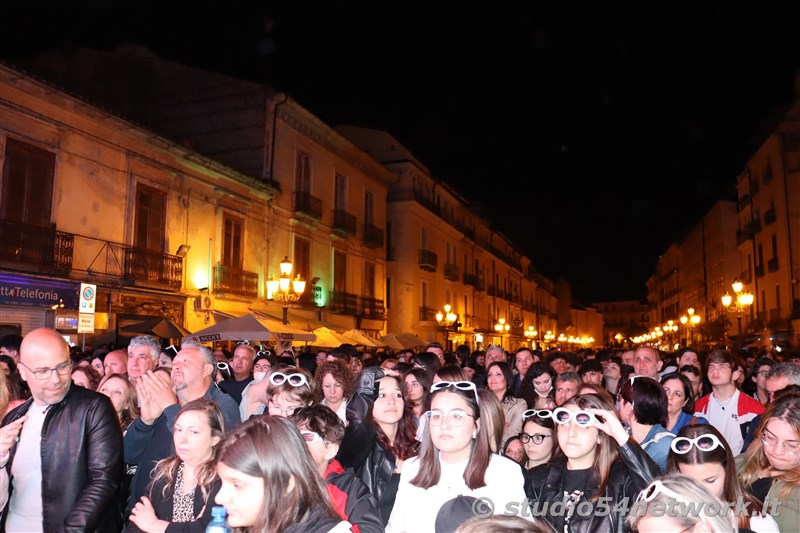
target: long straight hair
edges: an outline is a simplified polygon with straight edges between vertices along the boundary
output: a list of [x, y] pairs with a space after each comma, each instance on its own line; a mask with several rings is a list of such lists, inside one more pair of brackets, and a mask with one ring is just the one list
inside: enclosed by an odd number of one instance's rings
[[[612, 466], [619, 458], [618, 444], [613, 438], [598, 428], [598, 442], [592, 468], [592, 475], [598, 482], [598, 491], [589, 498], [591, 502], [597, 501], [604, 493]], [[607, 410], [614, 414], [614, 406], [607, 398], [594, 394], [587, 394], [572, 397], [565, 402], [562, 407], [573, 405], [577, 406], [580, 410], [593, 409]]]
[[[694, 444], [686, 454], [677, 454], [671, 451], [667, 463], [667, 473], [681, 474], [680, 465], [685, 464], [692, 465], [714, 463], [720, 464], [725, 472], [725, 480], [721, 500], [729, 502], [736, 502], [743, 501], [748, 504], [751, 511], [762, 512], [762, 502], [756, 498], [745, 489], [739, 479], [733, 455], [728, 443], [722, 435], [715, 427], [708, 424], [685, 425], [676, 436], [693, 439], [701, 435], [712, 434], [718, 438], [723, 445], [709, 451], [703, 451]], [[737, 518], [739, 528], [749, 528], [750, 521], [747, 513], [741, 513]]]
[[[481, 427], [476, 433], [476, 437], [472, 442], [470, 455], [463, 476], [466, 485], [472, 490], [485, 486], [485, 473], [489, 465], [492, 453], [490, 445], [488, 432]], [[433, 443], [430, 433], [430, 425], [426, 424], [423, 433], [419, 456], [419, 473], [409, 482], [415, 486], [426, 489], [438, 484], [441, 474], [439, 451]], [[449, 387], [438, 390], [430, 395], [430, 405], [436, 396], [445, 392], [459, 395], [465, 400], [475, 421], [481, 419], [481, 411], [473, 390], [461, 390], [454, 387]]]
[[[252, 477], [263, 479], [263, 501], [249, 503], [260, 510], [255, 523], [235, 530], [269, 533], [284, 532], [291, 524], [299, 524], [307, 520], [315, 510], [331, 518], [341, 519], [332, 506], [325, 484], [316, 467], [303, 438], [293, 421], [283, 417], [266, 415], [250, 418], [227, 435], [218, 447], [216, 460], [230, 468]], [[290, 479], [295, 483], [292, 490], [287, 493], [287, 487], [291, 486]]]
[[[204, 414], [211, 430], [212, 437], [217, 437], [221, 439], [224, 435], [224, 418], [217, 404], [206, 398], [201, 398], [189, 402], [183, 406], [176, 417], [176, 422], [184, 413], [196, 411]], [[152, 478], [149, 489], [152, 498], [152, 489], [159, 480], [165, 480], [161, 496], [166, 499], [173, 492], [177, 474], [183, 459], [176, 455], [160, 461], [156, 464], [151, 474]], [[217, 480], [216, 465], [214, 458], [214, 448], [212, 448], [211, 458], [196, 467], [196, 474], [197, 484], [200, 488], [204, 501], [207, 501], [211, 486]]]
[[394, 457], [398, 459], [403, 460], [416, 456], [418, 451], [418, 443], [416, 439], [417, 426], [412, 408], [408, 401], [406, 388], [399, 378], [392, 376], [385, 376], [380, 380], [392, 379], [396, 381], [397, 385], [401, 392], [403, 407], [403, 412], [398, 424], [393, 443], [383, 430], [378, 422], [374, 420], [373, 415], [374, 403], [369, 406], [367, 418], [373, 423], [376, 430], [376, 439], [380, 446], [391, 452]]
[[[763, 471], [774, 471], [764, 451], [764, 446], [760, 438], [770, 421], [777, 419], [782, 420], [794, 430], [796, 436], [800, 439], [800, 396], [793, 393], [787, 393], [778, 397], [769, 404], [760, 421], [755, 433], [755, 437], [745, 452], [745, 466], [742, 476], [742, 482], [746, 485], [750, 485], [762, 476]], [[773, 477], [784, 482], [778, 493], [780, 499], [786, 498], [792, 490], [800, 485], [800, 469], [796, 468], [789, 471], [782, 471]]]

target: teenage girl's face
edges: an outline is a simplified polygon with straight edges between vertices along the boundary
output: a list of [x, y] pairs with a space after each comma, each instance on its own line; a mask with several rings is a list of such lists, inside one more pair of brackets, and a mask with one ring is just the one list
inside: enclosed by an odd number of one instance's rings
[[770, 445], [764, 444], [763, 447], [764, 452], [769, 462], [773, 468], [783, 471], [797, 471], [800, 467], [800, 455], [794, 455], [791, 451], [796, 450], [798, 445], [800, 445], [800, 436], [793, 430], [792, 426], [783, 420], [775, 418], [768, 422], [763, 431], [769, 436], [769, 441], [775, 443]]
[[[573, 417], [567, 425], [557, 424], [557, 432], [558, 444], [565, 455], [571, 462], [580, 463], [590, 463], [594, 460], [598, 443], [598, 428], [590, 426], [583, 428], [576, 424]], [[575, 405], [569, 405], [564, 408], [570, 411], [573, 415], [581, 410]]]
[[678, 466], [680, 473], [688, 476], [694, 479], [706, 487], [710, 493], [724, 501], [723, 495], [725, 484], [726, 475], [725, 470], [722, 464], [718, 463], [690, 464], [683, 464], [679, 463]]
[[539, 396], [546, 396], [550, 394], [552, 390], [552, 378], [549, 374], [545, 373], [537, 377], [532, 380], [535, 390]]
[[688, 400], [685, 395], [684, 392], [683, 382], [678, 379], [671, 379], [666, 381], [663, 385], [668, 401], [668, 415], [675, 416], [681, 411]]
[[397, 379], [390, 376], [386, 376], [378, 381], [379, 385], [379, 392], [373, 406], [373, 417], [376, 422], [387, 424], [395, 424], [399, 422], [402, 417], [404, 408], [404, 403], [399, 383]]
[[551, 458], [554, 444], [554, 435], [551, 429], [536, 424], [533, 420], [528, 420], [523, 427], [523, 432], [529, 435], [540, 435], [545, 436], [540, 444], [535, 444], [532, 438], [524, 445], [524, 450], [528, 460], [539, 463], [547, 462]]
[[412, 402], [416, 402], [421, 400], [423, 396], [424, 390], [422, 386], [418, 381], [416, 377], [412, 374], [408, 374], [405, 379], [405, 383], [407, 394], [408, 399]]
[[221, 487], [215, 498], [217, 504], [225, 506], [227, 513], [227, 519], [231, 527], [238, 528], [244, 528], [254, 526], [262, 507], [264, 496], [264, 480], [260, 477], [251, 476], [229, 467], [223, 462], [217, 462], [217, 472], [221, 482]]
[[467, 459], [471, 452], [473, 436], [477, 430], [476, 420], [473, 414], [472, 409], [465, 399], [458, 393], [446, 391], [435, 395], [431, 404], [431, 411], [441, 416], [441, 424], [437, 426], [431, 424], [430, 433], [434, 446], [439, 450], [444, 461], [452, 463]]

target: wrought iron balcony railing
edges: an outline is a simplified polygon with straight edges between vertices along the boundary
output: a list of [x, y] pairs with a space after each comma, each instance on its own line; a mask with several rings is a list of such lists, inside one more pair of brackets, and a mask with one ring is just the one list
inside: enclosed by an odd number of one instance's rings
[[380, 248], [384, 246], [384, 230], [371, 224], [363, 224], [363, 236], [362, 240], [365, 245], [372, 248]]
[[323, 204], [322, 200], [311, 195], [309, 192], [297, 191], [294, 195], [294, 210], [310, 216], [320, 221], [322, 217]]
[[451, 281], [459, 281], [459, 267], [454, 264], [445, 264], [444, 268], [444, 272], [445, 278]]
[[382, 319], [386, 319], [386, 311], [383, 300], [372, 298], [362, 297], [360, 307], [362, 316], [369, 318]]
[[356, 315], [358, 312], [358, 295], [340, 291], [330, 290], [329, 305], [330, 311], [339, 314]]
[[436, 322], [436, 310], [425, 306], [419, 306], [419, 321], [424, 322]]
[[72, 268], [74, 241], [74, 235], [57, 231], [54, 225], [42, 227], [19, 223], [8, 220], [0, 220], [0, 261], [7, 262], [24, 270], [39, 271], [44, 273], [63, 274], [69, 273]]
[[258, 295], [258, 274], [253, 272], [246, 271], [236, 268], [218, 264], [214, 268], [214, 294], [236, 295], [255, 299]]
[[429, 250], [422, 249], [420, 252], [419, 263], [419, 267], [423, 270], [431, 272], [435, 272], [438, 267], [438, 258], [437, 254]]
[[333, 229], [351, 235], [356, 235], [357, 220], [355, 216], [343, 210], [338, 210], [333, 210]]

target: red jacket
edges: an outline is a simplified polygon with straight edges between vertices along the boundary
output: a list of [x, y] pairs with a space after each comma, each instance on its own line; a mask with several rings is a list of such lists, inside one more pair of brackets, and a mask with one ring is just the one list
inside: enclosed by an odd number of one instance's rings
[[340, 463], [334, 459], [329, 464], [325, 474], [325, 478], [327, 482], [327, 488], [334, 508], [341, 517], [352, 524], [352, 531], [356, 533], [381, 533], [385, 530], [379, 513], [367, 486], [355, 475], [352, 469], [344, 469]]

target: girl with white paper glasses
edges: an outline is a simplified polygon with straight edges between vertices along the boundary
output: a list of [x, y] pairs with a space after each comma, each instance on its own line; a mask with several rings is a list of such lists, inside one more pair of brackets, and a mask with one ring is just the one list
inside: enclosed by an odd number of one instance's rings
[[552, 416], [552, 411], [531, 409], [523, 412], [523, 431], [519, 434], [526, 456], [523, 465], [526, 470], [530, 470], [536, 466], [549, 462], [555, 452], [559, 454], [559, 449], [556, 443], [555, 428]]
[[728, 444], [716, 428], [706, 423], [692, 426], [684, 426], [671, 444], [671, 451], [667, 465], [667, 472], [684, 474], [705, 485], [710, 493], [725, 502], [733, 502], [735, 509], [740, 501], [747, 505], [746, 512], [735, 517], [739, 528], [747, 528], [757, 533], [777, 532], [778, 528], [773, 518], [762, 514], [762, 503], [745, 489], [737, 475], [734, 457]]
[[[628, 522], [631, 529], [640, 533], [736, 533], [737, 529], [732, 512], [726, 504], [708, 491], [706, 487], [690, 477], [678, 474], [669, 474], [653, 482], [640, 493], [635, 504], [637, 512], [631, 514]], [[693, 513], [690, 509], [697, 509]], [[674, 511], [668, 512], [671, 507]]]
[[291, 416], [296, 409], [312, 405], [314, 400], [314, 380], [306, 370], [295, 367], [286, 367], [279, 371], [272, 372], [268, 377], [269, 385], [266, 392], [268, 400], [267, 405], [267, 410], [270, 415], [287, 417]]
[[660, 469], [628, 434], [614, 411], [614, 405], [606, 398], [592, 394], [571, 397], [562, 407], [554, 410], [552, 416], [556, 426], [557, 443], [563, 455], [536, 467], [526, 473], [525, 490], [532, 506], [531, 512], [536, 515], [544, 515], [558, 531], [569, 533], [593, 533], [599, 531], [622, 532], [625, 516], [621, 507], [660, 474]]
[[441, 382], [431, 385], [430, 410], [426, 412], [427, 423], [423, 432], [419, 456], [408, 460], [404, 466], [394, 507], [386, 529], [387, 533], [402, 532], [433, 531], [439, 510], [449, 501], [460, 496], [489, 499], [496, 513], [503, 514], [514, 508], [518, 514], [529, 513], [520, 504], [524, 504], [523, 476], [519, 465], [509, 459], [491, 452], [489, 438], [482, 423], [480, 401], [475, 384], [471, 382]]

